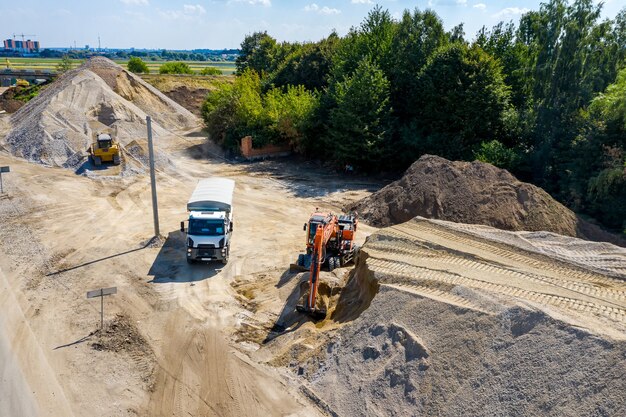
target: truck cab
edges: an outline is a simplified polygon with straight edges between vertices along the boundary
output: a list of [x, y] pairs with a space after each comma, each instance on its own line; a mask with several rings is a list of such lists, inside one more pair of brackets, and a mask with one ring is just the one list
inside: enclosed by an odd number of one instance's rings
[[232, 196], [234, 188], [234, 181], [227, 179], [214, 177], [199, 182], [187, 205], [189, 213], [188, 220], [188, 227], [185, 229], [185, 221], [181, 222], [181, 232], [186, 233], [186, 259], [188, 263], [218, 261], [224, 264], [228, 262], [233, 225]]
[[220, 260], [226, 264], [228, 260], [231, 233], [233, 229], [232, 217], [225, 212], [198, 212], [192, 211], [189, 216], [186, 241], [187, 245], [187, 262], [192, 263], [198, 261], [209, 261]]

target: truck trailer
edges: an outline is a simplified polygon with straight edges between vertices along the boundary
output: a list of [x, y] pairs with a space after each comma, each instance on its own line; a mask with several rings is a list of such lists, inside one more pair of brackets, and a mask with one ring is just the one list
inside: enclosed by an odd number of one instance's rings
[[235, 183], [232, 179], [213, 177], [199, 181], [187, 204], [188, 218], [188, 227], [185, 229], [185, 221], [181, 222], [181, 232], [186, 233], [186, 258], [188, 263], [218, 261], [224, 264], [228, 262], [231, 238], [233, 230], [233, 215], [232, 202]]

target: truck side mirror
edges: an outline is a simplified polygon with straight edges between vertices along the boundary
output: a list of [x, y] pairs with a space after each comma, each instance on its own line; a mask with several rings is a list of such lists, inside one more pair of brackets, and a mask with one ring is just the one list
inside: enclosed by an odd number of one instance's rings
[[305, 223], [303, 227], [303, 231], [306, 231], [307, 229], [307, 224]]
[[229, 231], [232, 232], [233, 232], [233, 222], [230, 222], [230, 224]]
[[184, 221], [181, 221], [180, 224], [180, 231], [184, 233], [185, 232]]

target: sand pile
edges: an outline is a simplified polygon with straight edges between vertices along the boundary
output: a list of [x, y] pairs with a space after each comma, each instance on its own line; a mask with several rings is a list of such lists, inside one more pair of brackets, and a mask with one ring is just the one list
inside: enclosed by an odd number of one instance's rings
[[523, 235], [530, 240], [526, 250], [514, 245], [522, 240], [516, 233], [484, 228], [461, 231], [447, 222], [418, 219], [377, 232], [369, 237], [359, 256], [356, 267], [339, 299], [339, 304], [327, 326], [330, 330], [319, 333], [320, 323], [278, 336], [262, 350], [273, 354], [272, 365], [291, 367], [304, 382], [306, 392], [334, 415], [348, 416], [393, 415], [469, 415], [473, 416], [574, 415], [618, 415], [626, 406], [624, 374], [626, 367], [626, 249], [561, 237], [563, 245], [569, 239], [575, 256], [583, 244], [589, 258], [611, 249], [612, 262], [605, 275], [598, 268], [586, 269], [577, 262], [569, 262], [564, 252], [560, 261], [544, 255], [540, 247], [546, 237]]
[[424, 155], [409, 168], [401, 179], [388, 185], [377, 192], [351, 206], [349, 210], [356, 210], [367, 223], [382, 227], [405, 222], [417, 216], [463, 223], [487, 225], [506, 230], [547, 231], [592, 240], [618, 242], [616, 237], [577, 217], [575, 213], [556, 201], [545, 191], [533, 185], [519, 181], [507, 171], [482, 162], [453, 162], [437, 156]]
[[146, 137], [145, 116], [152, 116], [154, 136], [167, 136], [173, 132], [186, 130], [197, 126], [198, 120], [195, 116], [134, 75], [106, 58], [98, 57], [90, 60], [79, 68], [67, 72], [11, 117], [13, 129], [5, 138], [6, 146], [13, 154], [35, 162], [56, 166], [67, 166], [68, 159], [77, 160], [76, 154], [84, 154], [91, 143], [94, 132], [111, 131], [123, 146], [136, 139]]

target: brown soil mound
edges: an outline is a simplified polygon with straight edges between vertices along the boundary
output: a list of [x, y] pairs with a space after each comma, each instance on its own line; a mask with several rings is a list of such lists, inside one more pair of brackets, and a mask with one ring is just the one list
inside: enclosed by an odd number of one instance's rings
[[20, 109], [20, 108], [26, 104], [22, 101], [14, 99], [14, 97], [18, 91], [18, 87], [11, 87], [4, 92], [0, 97], [0, 110], [4, 110], [8, 113], [13, 113]]
[[210, 90], [209, 89], [201, 88], [194, 89], [186, 86], [179, 86], [172, 90], [164, 93], [167, 96], [187, 109], [197, 116], [201, 116], [201, 108], [204, 101], [205, 101]]
[[405, 222], [417, 216], [471, 224], [481, 224], [512, 231], [545, 231], [597, 241], [608, 241], [623, 245], [616, 237], [581, 219], [573, 212], [555, 200], [542, 189], [530, 184], [521, 182], [507, 171], [482, 162], [453, 162], [437, 156], [424, 155], [409, 168], [401, 179], [388, 185], [377, 192], [351, 206], [348, 210], [357, 211], [368, 224], [385, 227]]

